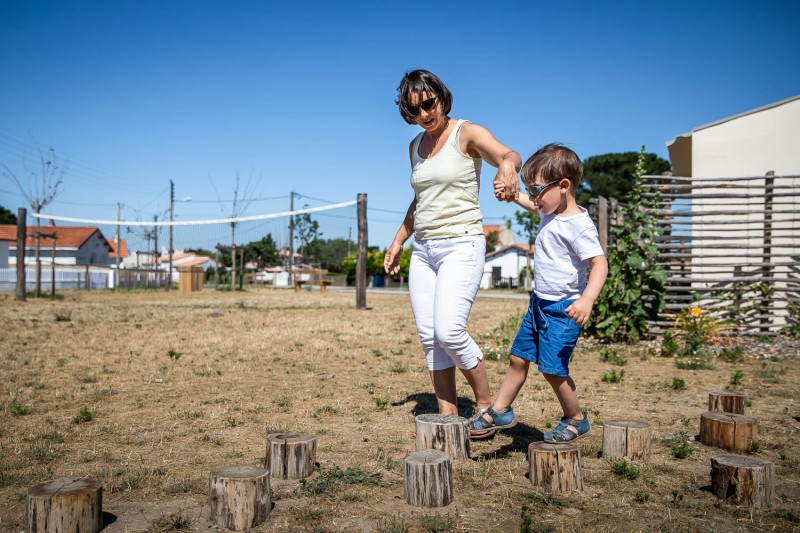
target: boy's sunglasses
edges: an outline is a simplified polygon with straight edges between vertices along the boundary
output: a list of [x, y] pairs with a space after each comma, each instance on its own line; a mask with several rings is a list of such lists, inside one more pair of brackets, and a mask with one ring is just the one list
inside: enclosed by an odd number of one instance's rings
[[536, 186], [534, 185], [526, 186], [526, 190], [529, 195], [533, 197], [537, 197], [546, 189], [550, 187], [559, 183], [563, 178], [558, 179], [554, 180], [545, 184]]
[[437, 97], [435, 95], [434, 97], [427, 99], [423, 101], [418, 105], [413, 105], [407, 104], [407, 109], [410, 115], [414, 117], [420, 115], [420, 109], [430, 112], [435, 108], [436, 104]]

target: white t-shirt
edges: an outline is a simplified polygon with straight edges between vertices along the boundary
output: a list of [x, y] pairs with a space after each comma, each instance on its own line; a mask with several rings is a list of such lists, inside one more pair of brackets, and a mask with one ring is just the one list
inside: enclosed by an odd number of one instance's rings
[[557, 301], [579, 298], [586, 285], [586, 271], [589, 265], [589, 259], [605, 254], [599, 242], [598, 231], [585, 208], [579, 207], [580, 213], [569, 216], [548, 215], [542, 217], [535, 243], [534, 254], [534, 291], [538, 297], [546, 300]]

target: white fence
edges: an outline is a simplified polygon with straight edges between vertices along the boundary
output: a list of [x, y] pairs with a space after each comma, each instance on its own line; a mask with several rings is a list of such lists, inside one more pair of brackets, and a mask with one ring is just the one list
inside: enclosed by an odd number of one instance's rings
[[[66, 268], [59, 266], [53, 273], [49, 265], [43, 265], [41, 271], [41, 292], [51, 292], [53, 285], [53, 274], [55, 278], [55, 290], [80, 289], [87, 289], [87, 283], [89, 289], [101, 289], [113, 287], [113, 271], [107, 268], [95, 267], [84, 267]], [[14, 292], [16, 288], [16, 268], [0, 268], [0, 292]], [[34, 291], [36, 287], [36, 268], [26, 268], [26, 291]]]

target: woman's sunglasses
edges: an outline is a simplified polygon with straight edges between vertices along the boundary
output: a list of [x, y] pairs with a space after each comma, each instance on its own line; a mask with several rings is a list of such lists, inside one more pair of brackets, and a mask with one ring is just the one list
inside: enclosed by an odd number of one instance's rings
[[526, 186], [526, 189], [529, 195], [533, 197], [537, 197], [546, 189], [550, 187], [559, 183], [563, 178], [557, 179], [542, 185], [537, 185], [539, 186], [534, 185]]
[[437, 98], [435, 95], [434, 97], [427, 99], [423, 101], [418, 105], [413, 105], [407, 104], [407, 109], [409, 113], [412, 117], [418, 116], [420, 113], [420, 109], [430, 113], [435, 107]]

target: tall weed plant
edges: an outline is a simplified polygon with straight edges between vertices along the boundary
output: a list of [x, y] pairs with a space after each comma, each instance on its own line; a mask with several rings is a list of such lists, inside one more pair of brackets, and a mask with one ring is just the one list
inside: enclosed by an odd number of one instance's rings
[[635, 343], [647, 334], [647, 321], [657, 318], [658, 314], [664, 307], [666, 271], [657, 263], [659, 252], [655, 242], [660, 230], [657, 224], [656, 215], [659, 193], [655, 189], [652, 197], [645, 197], [643, 183], [645, 155], [645, 146], [642, 146], [637, 163], [633, 186], [623, 211], [624, 223], [614, 229], [617, 247], [609, 247], [607, 254], [609, 269], [607, 281], [595, 305], [596, 317], [587, 327], [587, 332], [599, 338], [614, 342]]

